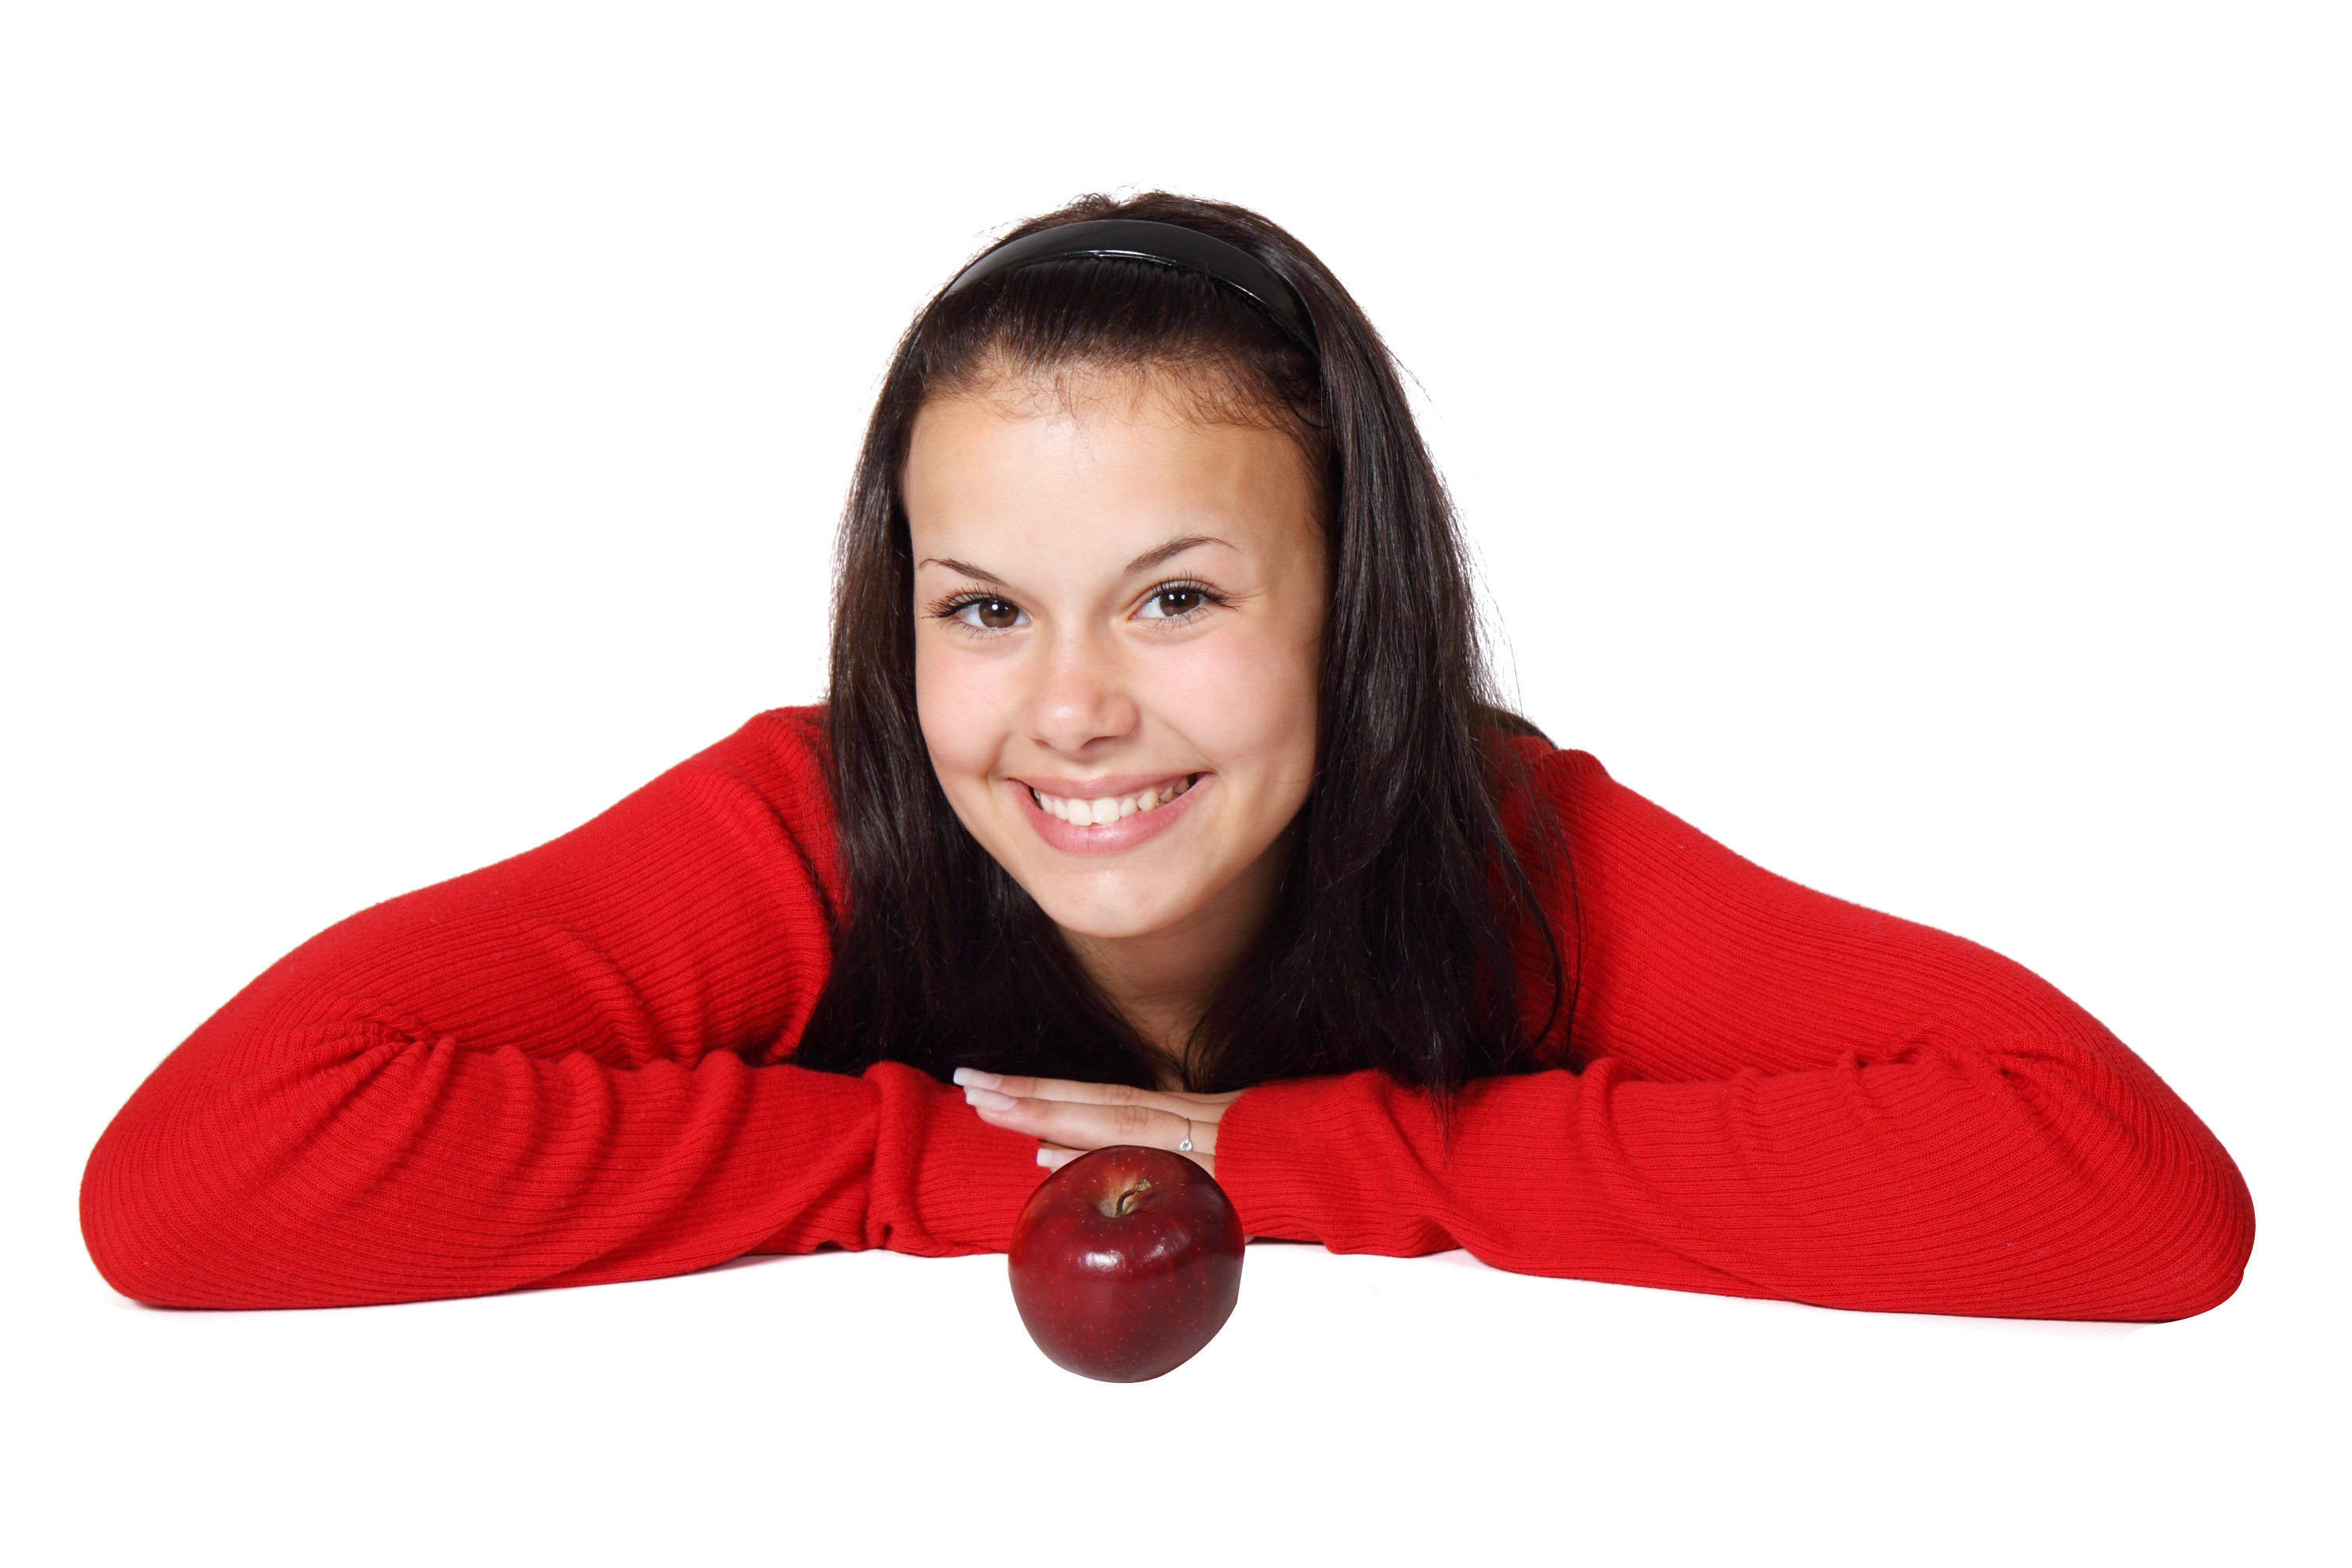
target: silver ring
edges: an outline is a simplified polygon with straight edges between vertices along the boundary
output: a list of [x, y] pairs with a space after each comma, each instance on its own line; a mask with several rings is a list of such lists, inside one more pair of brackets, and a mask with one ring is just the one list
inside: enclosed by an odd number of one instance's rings
[[1178, 1152], [1189, 1153], [1193, 1148], [1192, 1131], [1193, 1124], [1190, 1119], [1186, 1119], [1187, 1134], [1176, 1148]]

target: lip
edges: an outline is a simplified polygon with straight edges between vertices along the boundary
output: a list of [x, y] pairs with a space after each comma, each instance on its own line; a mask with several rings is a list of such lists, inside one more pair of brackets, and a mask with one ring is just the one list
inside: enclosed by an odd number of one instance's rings
[[[1077, 780], [1008, 779], [1017, 809], [1050, 847], [1067, 852], [1092, 855], [1118, 853], [1136, 847], [1171, 828], [1203, 788], [1213, 787], [1215, 774], [1204, 772], [1198, 774], [1114, 775], [1079, 784]], [[1040, 808], [1032, 794], [1033, 789], [1065, 798], [1087, 798], [1139, 792], [1143, 788], [1177, 781], [1194, 776], [1196, 783], [1173, 800], [1149, 812], [1140, 811], [1100, 826], [1079, 827], [1055, 817]], [[1081, 788], [1096, 792], [1093, 795], [1080, 795]]]

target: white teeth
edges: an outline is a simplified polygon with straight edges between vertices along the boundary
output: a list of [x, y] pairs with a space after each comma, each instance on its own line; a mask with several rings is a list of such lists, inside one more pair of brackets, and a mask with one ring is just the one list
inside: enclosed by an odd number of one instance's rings
[[1047, 795], [1032, 788], [1031, 793], [1040, 808], [1056, 818], [1081, 826], [1108, 825], [1137, 813], [1154, 810], [1189, 791], [1198, 775], [1189, 775], [1171, 784], [1123, 797], [1098, 797], [1091, 799], [1067, 799]]

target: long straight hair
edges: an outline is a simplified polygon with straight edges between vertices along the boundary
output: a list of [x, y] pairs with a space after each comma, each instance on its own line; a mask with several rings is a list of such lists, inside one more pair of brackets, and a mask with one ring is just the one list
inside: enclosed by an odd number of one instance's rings
[[[1150, 1087], [1159, 1058], [1088, 978], [1038, 905], [961, 826], [937, 781], [917, 717], [913, 561], [900, 483], [915, 422], [927, 399], [973, 391], [1003, 375], [1052, 380], [1102, 371], [1181, 380], [1234, 417], [1264, 417], [1295, 435], [1322, 482], [1330, 594], [1321, 661], [1318, 763], [1269, 926], [1193, 1029], [1180, 1065], [1186, 1088], [1213, 1092], [1279, 1079], [1377, 1068], [1447, 1102], [1471, 1079], [1532, 1068], [1538, 1044], [1573, 1015], [1573, 999], [1545, 893], [1574, 884], [1541, 791], [1526, 787], [1513, 737], [1538, 733], [1495, 702], [1455, 518], [1383, 342], [1335, 277], [1300, 243], [1260, 215], [1231, 205], [1155, 192], [1123, 201], [1088, 195], [1007, 235], [1113, 216], [1179, 224], [1240, 247], [1287, 280], [1306, 305], [1320, 354], [1310, 354], [1253, 304], [1202, 276], [1137, 258], [1069, 258], [1012, 268], [929, 302], [899, 342], [871, 416], [837, 544], [827, 731], [846, 908], [836, 914], [831, 975], [792, 1058], [803, 1067], [850, 1073], [891, 1059], [946, 1079], [957, 1066]], [[1505, 800], [1539, 852], [1521, 857], [1503, 826]]]

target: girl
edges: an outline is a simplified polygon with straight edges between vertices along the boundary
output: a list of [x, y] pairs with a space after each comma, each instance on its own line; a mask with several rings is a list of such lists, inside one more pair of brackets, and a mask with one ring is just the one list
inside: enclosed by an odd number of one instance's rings
[[840, 542], [828, 704], [766, 713], [570, 835], [509, 861], [367, 910], [312, 939], [251, 984], [159, 1066], [100, 1140], [81, 1188], [83, 1232], [100, 1269], [124, 1294], [162, 1305], [257, 1308], [391, 1301], [669, 1275], [753, 1253], [880, 1247], [935, 1256], [1001, 1249], [1041, 1169], [1113, 1142], [1178, 1149], [1214, 1173], [1253, 1235], [1400, 1255], [1461, 1247], [1506, 1269], [1876, 1310], [2150, 1321], [2202, 1312], [2235, 1289], [2252, 1242], [2252, 1208], [2237, 1168], [2188, 1107], [2095, 1020], [2020, 967], [1966, 942], [1810, 892], [1744, 861], [1492, 704], [1454, 521], [1379, 337], [1336, 279], [1291, 236], [1242, 208], [1160, 195], [1085, 200], [1024, 226], [943, 289], [901, 341], [870, 423]]

